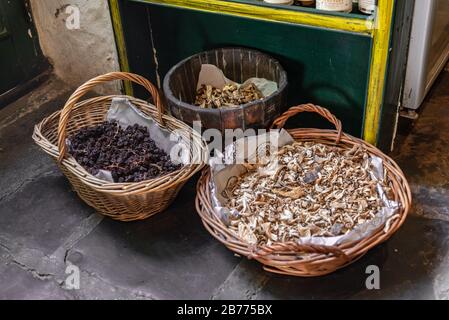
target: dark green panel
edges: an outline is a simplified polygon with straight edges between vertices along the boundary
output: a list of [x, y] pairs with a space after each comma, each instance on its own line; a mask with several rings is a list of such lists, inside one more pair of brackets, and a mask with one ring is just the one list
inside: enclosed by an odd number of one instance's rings
[[15, 50], [13, 46], [13, 43], [10, 38], [5, 37], [0, 40], [0, 94], [5, 92], [12, 88], [19, 83], [24, 76], [17, 59], [10, 57], [15, 57]]
[[[119, 3], [121, 12], [123, 29], [126, 31], [125, 37], [126, 47], [128, 54], [129, 63], [131, 71], [143, 75], [149, 79], [155, 84], [157, 84], [157, 68], [155, 63], [154, 54], [152, 47], [152, 43], [147, 10], [149, 10], [149, 7], [137, 4], [127, 1], [123, 1]], [[149, 97], [149, 94], [140, 86], [133, 86], [135, 95], [145, 99]]]
[[24, 76], [17, 59], [12, 36], [11, 31], [6, 19], [7, 18], [6, 11], [3, 7], [3, 3], [0, 3], [0, 74], [0, 95], [10, 89], [18, 83]]
[[0, 94], [1, 94], [17, 85], [30, 79], [36, 76], [46, 68], [46, 64], [39, 46], [38, 39], [33, 24], [31, 23], [29, 14], [25, 0], [9, 1], [0, 0]]
[[[329, 107], [343, 121], [346, 132], [357, 136], [361, 136], [370, 62], [371, 37], [366, 36], [283, 23], [270, 22], [225, 15], [126, 1], [123, 6], [124, 26], [129, 58], [132, 71], [145, 75], [155, 81], [155, 72], [148, 65], [138, 63], [142, 57], [153, 60], [153, 49], [141, 38], [150, 39], [152, 35], [157, 55], [159, 75], [163, 78], [169, 69], [181, 60], [196, 53], [218, 47], [239, 46], [254, 48], [270, 54], [279, 60], [288, 73], [289, 81], [288, 107], [297, 104], [310, 102]], [[324, 125], [323, 121], [317, 124], [316, 117], [301, 117], [301, 123], [290, 124], [307, 126]], [[129, 21], [143, 21], [145, 14], [151, 30], [141, 22], [137, 24]]]

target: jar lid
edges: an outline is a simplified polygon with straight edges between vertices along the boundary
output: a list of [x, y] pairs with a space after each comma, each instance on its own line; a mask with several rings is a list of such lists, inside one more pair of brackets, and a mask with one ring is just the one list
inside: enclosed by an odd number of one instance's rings
[[264, 2], [272, 4], [277, 4], [290, 5], [294, 3], [294, 0], [264, 0]]

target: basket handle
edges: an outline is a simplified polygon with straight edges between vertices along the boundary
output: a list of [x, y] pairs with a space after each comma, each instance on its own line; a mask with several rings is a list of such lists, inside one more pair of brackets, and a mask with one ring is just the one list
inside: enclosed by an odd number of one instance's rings
[[335, 126], [338, 133], [336, 140], [336, 144], [340, 143], [342, 135], [342, 125], [341, 121], [336, 118], [328, 109], [316, 105], [310, 104], [305, 104], [292, 107], [273, 122], [272, 129], [279, 129], [283, 128], [288, 119], [300, 113], [305, 112], [317, 113], [330, 122]]
[[60, 153], [58, 160], [61, 161], [63, 160], [67, 151], [66, 140], [66, 129], [71, 112], [75, 105], [85, 94], [98, 85], [115, 80], [128, 80], [144, 87], [151, 95], [156, 106], [160, 123], [163, 123], [163, 108], [160, 96], [158, 90], [150, 81], [143, 77], [135, 74], [123, 72], [111, 72], [94, 78], [81, 85], [69, 98], [61, 112], [58, 129], [58, 145]]

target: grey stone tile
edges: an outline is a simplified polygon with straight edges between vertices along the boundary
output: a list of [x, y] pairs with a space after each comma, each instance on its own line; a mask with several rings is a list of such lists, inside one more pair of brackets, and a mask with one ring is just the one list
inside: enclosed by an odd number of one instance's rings
[[436, 187], [425, 185], [412, 184], [411, 187], [413, 195], [413, 214], [421, 216], [427, 218], [436, 219], [440, 219], [449, 222], [449, 188], [443, 187]]
[[[412, 183], [431, 186], [447, 186], [449, 177], [449, 159], [447, 156], [447, 151], [449, 147], [449, 131], [444, 129], [449, 126], [449, 120], [447, 116], [447, 103], [438, 102], [438, 97], [433, 97], [422, 106], [419, 117], [413, 125], [413, 129], [409, 133], [401, 144], [397, 146], [392, 155]], [[447, 82], [449, 86], [449, 73], [447, 73]], [[445, 98], [449, 103], [449, 95]]]
[[415, 214], [424, 217], [449, 221], [448, 205], [449, 201], [449, 157], [448, 153], [449, 147], [449, 118], [447, 114], [447, 108], [449, 101], [449, 72], [443, 72], [423, 105], [419, 110], [419, 117], [413, 124], [412, 128], [397, 147], [392, 156], [403, 170], [411, 186], [414, 198]]
[[106, 218], [92, 233], [77, 244], [68, 256], [68, 260], [87, 272], [108, 283], [113, 283], [118, 287], [132, 290], [147, 298], [162, 299], [207, 299], [211, 297], [214, 291], [228, 276], [239, 260], [219, 243], [209, 235], [202, 225], [194, 209], [194, 182], [192, 181], [181, 193], [175, 204], [166, 211], [142, 222], [126, 223], [116, 222]]
[[1, 221], [0, 226], [0, 242], [13, 250], [18, 247], [25, 247], [42, 252], [43, 255], [50, 255], [64, 243], [65, 239], [69, 237], [73, 229], [95, 211], [84, 204], [71, 189], [70, 185], [62, 175], [44, 175], [29, 183], [10, 197], [0, 202]]
[[116, 284], [109, 283], [95, 274], [82, 271], [80, 279], [80, 289], [78, 290], [72, 291], [72, 293], [77, 299], [82, 300], [152, 300], [153, 298], [140, 291], [121, 287]]
[[2, 178], [0, 181], [0, 199], [12, 193], [31, 180], [43, 173], [53, 172], [57, 172], [57, 168], [53, 161], [33, 143], [32, 136], [35, 124], [39, 123], [45, 117], [57, 110], [63, 106], [68, 96], [68, 90], [61, 81], [52, 79], [30, 94], [22, 98], [0, 111], [0, 170]]
[[253, 260], [243, 259], [224, 282], [214, 293], [211, 299], [218, 300], [250, 300], [255, 299], [271, 277], [267, 272], [263, 272], [260, 264]]
[[1, 286], [0, 293], [0, 300], [17, 300], [58, 300], [73, 299], [74, 297], [70, 292], [63, 289], [55, 282], [51, 279], [44, 280], [38, 279], [28, 272], [15, 264], [12, 263], [8, 264], [3, 264], [3, 269], [0, 269], [0, 282]]

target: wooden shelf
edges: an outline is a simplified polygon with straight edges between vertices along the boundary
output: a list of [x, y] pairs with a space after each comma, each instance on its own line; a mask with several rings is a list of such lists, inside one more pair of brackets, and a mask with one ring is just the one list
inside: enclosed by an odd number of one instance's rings
[[261, 0], [217, 0], [219, 1], [239, 3], [247, 4], [264, 7], [288, 10], [299, 12], [311, 13], [315, 14], [344, 17], [351, 19], [356, 19], [367, 20], [371, 18], [371, 15], [366, 15], [362, 13], [358, 10], [357, 6], [355, 5], [351, 13], [337, 12], [318, 10], [313, 7], [307, 7], [295, 5], [279, 5], [267, 3]]

